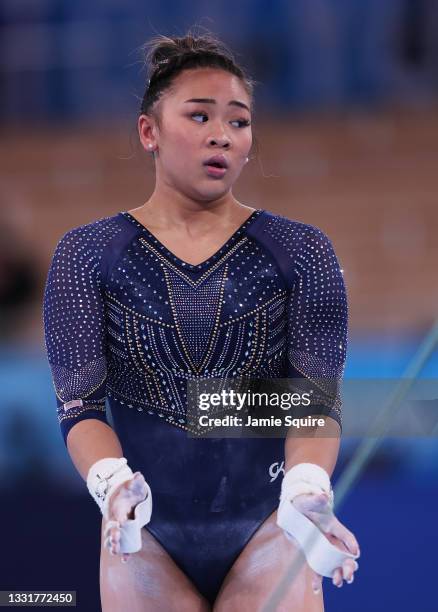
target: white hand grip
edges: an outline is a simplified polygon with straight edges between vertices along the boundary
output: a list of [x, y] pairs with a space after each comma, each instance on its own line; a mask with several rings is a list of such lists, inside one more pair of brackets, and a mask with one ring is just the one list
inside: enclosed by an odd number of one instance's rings
[[332, 577], [334, 570], [342, 565], [346, 559], [357, 559], [359, 555], [355, 555], [351, 553], [341, 550], [331, 543], [312, 521], [295, 508], [293, 504], [288, 499], [284, 499], [280, 504], [277, 513], [277, 525], [283, 529], [296, 539], [304, 554], [308, 564], [314, 571], [323, 576], [328, 577]]

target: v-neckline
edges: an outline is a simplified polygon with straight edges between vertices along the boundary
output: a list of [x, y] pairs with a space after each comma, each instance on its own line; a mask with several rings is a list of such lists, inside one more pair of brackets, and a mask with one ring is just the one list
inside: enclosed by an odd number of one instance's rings
[[198, 270], [203, 268], [211, 262], [215, 262], [236, 240], [252, 221], [265, 211], [262, 209], [255, 209], [244, 222], [242, 222], [221, 247], [205, 260], [197, 264], [192, 264], [183, 260], [171, 251], [145, 226], [136, 219], [132, 214], [127, 211], [123, 211], [118, 214], [122, 215], [144, 232], [155, 245], [171, 260], [187, 269], [194, 270]]

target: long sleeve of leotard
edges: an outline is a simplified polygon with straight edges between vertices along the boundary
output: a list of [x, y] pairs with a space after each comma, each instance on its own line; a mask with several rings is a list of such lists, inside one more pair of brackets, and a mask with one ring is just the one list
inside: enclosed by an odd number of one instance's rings
[[288, 302], [287, 360], [288, 377], [295, 378], [304, 377], [309, 380], [315, 402], [324, 408], [324, 413], [335, 419], [342, 428], [340, 389], [340, 383], [343, 373], [346, 355], [348, 314], [347, 297], [342, 271], [330, 240], [320, 229], [309, 225], [302, 225], [301, 245], [295, 252], [295, 278]]
[[70, 430], [76, 423], [87, 418], [97, 419], [107, 423], [105, 404], [105, 383], [107, 378], [104, 305], [101, 268], [101, 235], [88, 226], [81, 226], [66, 233], [57, 244], [48, 273], [44, 294], [43, 314], [46, 349], [56, 395], [58, 419], [65, 445]]

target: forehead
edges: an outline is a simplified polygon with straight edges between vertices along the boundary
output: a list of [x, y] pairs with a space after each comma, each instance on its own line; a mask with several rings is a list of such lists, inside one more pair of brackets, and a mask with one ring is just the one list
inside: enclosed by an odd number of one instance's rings
[[240, 78], [224, 70], [211, 68], [186, 69], [178, 75], [173, 82], [173, 86], [169, 92], [169, 97], [173, 98], [175, 102], [179, 103], [191, 98], [215, 98], [219, 103], [223, 102], [226, 103], [231, 99], [239, 100], [250, 106], [250, 98]]

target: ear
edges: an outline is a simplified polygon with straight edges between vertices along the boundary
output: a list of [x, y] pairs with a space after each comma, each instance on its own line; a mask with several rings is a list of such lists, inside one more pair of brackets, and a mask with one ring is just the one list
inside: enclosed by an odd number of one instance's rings
[[155, 150], [157, 146], [156, 135], [156, 124], [153, 118], [149, 115], [141, 114], [138, 120], [138, 131], [140, 140], [143, 147], [149, 153]]

